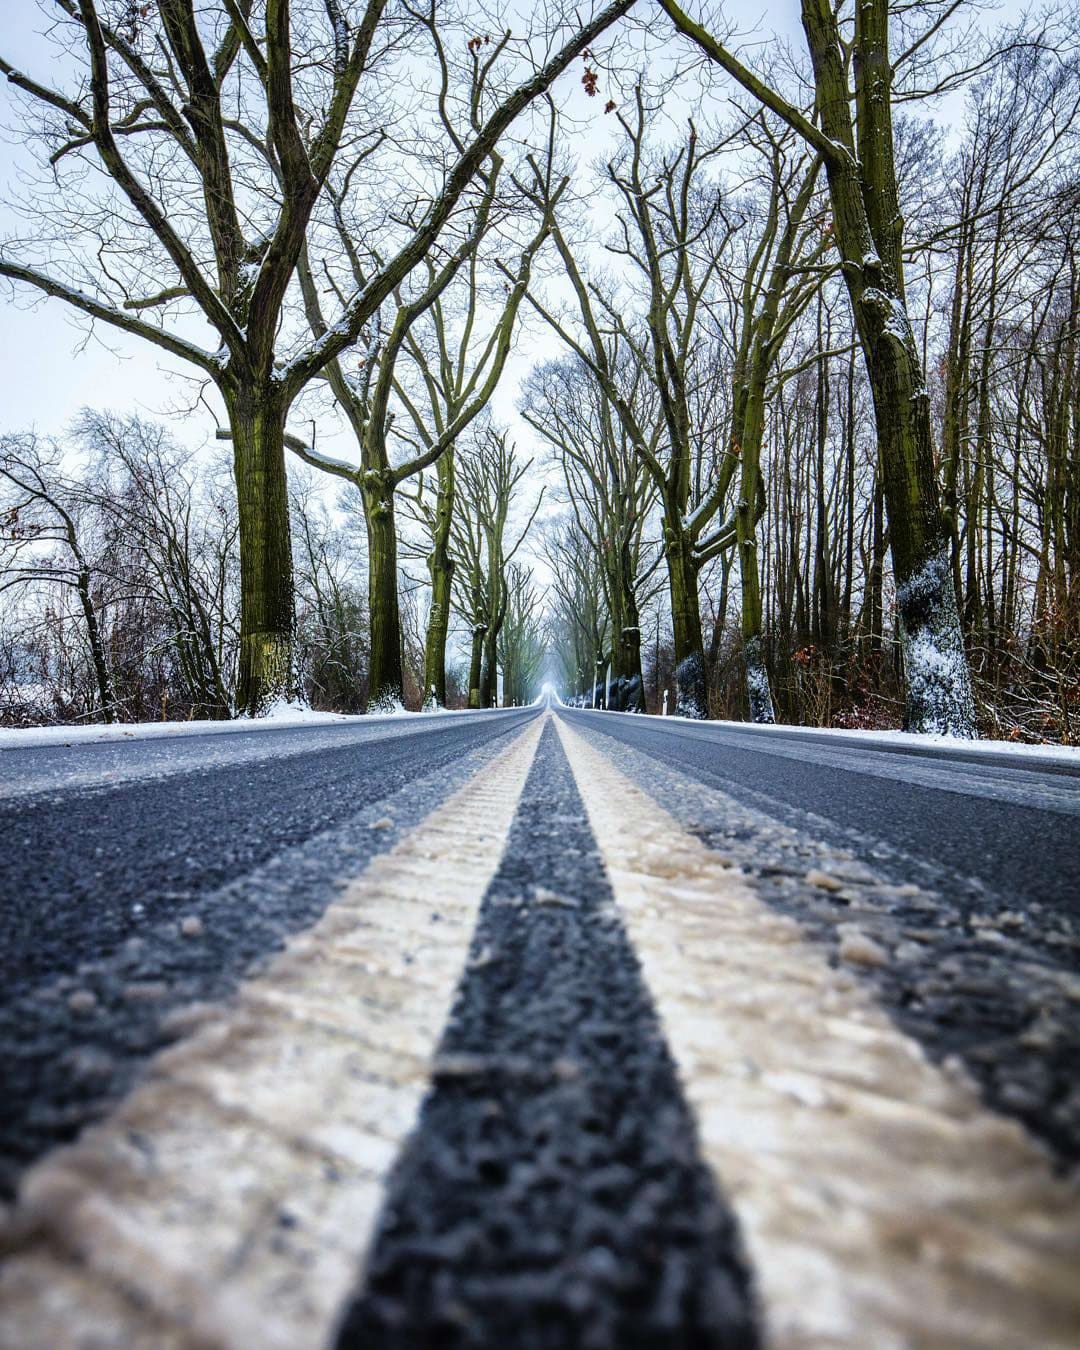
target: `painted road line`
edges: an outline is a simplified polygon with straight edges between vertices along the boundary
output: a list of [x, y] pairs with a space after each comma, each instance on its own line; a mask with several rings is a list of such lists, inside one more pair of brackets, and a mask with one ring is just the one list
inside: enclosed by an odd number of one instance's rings
[[151, 1057], [176, 1039], [173, 1022], [187, 1023], [191, 1003], [220, 1004], [290, 937], [312, 926], [338, 891], [487, 764], [535, 714], [530, 711], [467, 727], [461, 722], [423, 737], [338, 748], [286, 761], [181, 776], [164, 783], [141, 783], [109, 795], [107, 811], [99, 794], [61, 794], [60, 801], [0, 808], [0, 878], [6, 941], [0, 944], [0, 1041], [3, 1048], [3, 1091], [0, 1095], [0, 1199], [10, 1201], [25, 1168], [102, 1116], [127, 1093]]
[[6, 1257], [0, 1270], [0, 1345], [6, 1350], [177, 1346], [295, 1350], [328, 1342], [343, 1301], [353, 1289], [383, 1194], [383, 1183], [428, 1086], [430, 1062], [466, 958], [480, 898], [498, 866], [543, 724], [537, 719], [484, 769], [368, 868], [261, 976], [247, 980], [230, 1004], [209, 1011], [203, 1026], [152, 1062], [147, 1078], [100, 1124], [28, 1171], [2, 1236]]
[[695, 1127], [627, 934], [612, 910], [612, 897], [566, 757], [548, 718], [501, 863], [482, 904], [470, 957], [440, 1048], [434, 1086], [396, 1168], [362, 1288], [345, 1321], [336, 1350], [406, 1350], [449, 1345], [505, 1350], [752, 1350], [759, 1344], [752, 1287], [734, 1219], [700, 1152]]
[[804, 939], [797, 924], [761, 903], [744, 881], [560, 718], [557, 723], [615, 893], [699, 1122], [704, 1151], [738, 1214], [762, 1297], [767, 1333], [775, 1349], [860, 1350], [1050, 1347], [1075, 1347], [1080, 1326], [1080, 1288], [1074, 1276], [1080, 1249], [1080, 1202], [1073, 1187], [1054, 1176], [1043, 1151], [1016, 1125], [986, 1110], [968, 1080], [931, 1066], [916, 1042], [903, 1035], [847, 973], [831, 968], [823, 949]]
[[1028, 900], [1007, 886], [997, 895], [957, 870], [936, 868], [854, 833], [838, 833], [811, 811], [782, 811], [774, 798], [751, 807], [755, 794], [716, 789], [704, 765], [675, 768], [589, 727], [583, 736], [708, 847], [741, 867], [756, 895], [773, 911], [793, 917], [806, 937], [819, 944], [869, 990], [874, 1003], [936, 1063], [958, 1062], [975, 1081], [988, 1108], [1016, 1119], [1054, 1154], [1055, 1164], [1067, 1170], [1080, 1162], [1080, 990], [1075, 954], [1080, 948], [1080, 922], [1065, 907]]

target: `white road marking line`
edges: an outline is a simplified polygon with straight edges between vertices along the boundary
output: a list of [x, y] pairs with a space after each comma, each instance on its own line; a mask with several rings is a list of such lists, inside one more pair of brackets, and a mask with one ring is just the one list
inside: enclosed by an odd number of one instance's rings
[[0, 1241], [0, 1346], [7, 1350], [128, 1350], [132, 1347], [239, 1350], [304, 1350], [327, 1343], [344, 1302], [356, 1287], [390, 1170], [429, 1084], [429, 1067], [465, 963], [480, 901], [499, 864], [543, 725], [540, 718], [387, 853], [377, 856], [311, 929], [293, 939], [263, 975], [250, 979], [187, 1040], [157, 1056], [141, 1084], [100, 1124], [29, 1170]]
[[773, 1350], [907, 1350], [911, 1347], [1074, 1350], [1080, 1338], [1080, 1201], [1073, 1186], [1054, 1177], [1044, 1154], [1018, 1126], [984, 1109], [971, 1085], [932, 1066], [916, 1043], [898, 1031], [849, 974], [831, 969], [822, 951], [754, 895], [738, 871], [727, 867], [560, 718], [557, 724], [626, 925], [700, 1125], [703, 1150], [740, 1219], [761, 1292], [767, 1331]]

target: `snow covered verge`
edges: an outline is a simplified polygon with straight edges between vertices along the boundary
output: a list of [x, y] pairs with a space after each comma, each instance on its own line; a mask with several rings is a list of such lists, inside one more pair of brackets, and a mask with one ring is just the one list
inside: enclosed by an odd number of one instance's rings
[[262, 718], [221, 721], [177, 721], [49, 726], [13, 729], [0, 727], [0, 751], [91, 742], [108, 742], [177, 736], [209, 735], [253, 731], [274, 731], [291, 728], [347, 723], [363, 725], [400, 719], [410, 721], [460, 715], [474, 710], [435, 710], [413, 713], [400, 709], [393, 712], [373, 714], [343, 714], [315, 711], [292, 705], [283, 705]]
[[684, 722], [700, 727], [714, 726], [755, 735], [805, 736], [813, 740], [834, 742], [866, 748], [896, 748], [911, 752], [949, 753], [971, 760], [1008, 756], [1019, 761], [1036, 761], [1041, 767], [1052, 764], [1066, 767], [1080, 774], [1080, 748], [1057, 745], [1031, 745], [1001, 740], [970, 740], [956, 737], [893, 731], [869, 731], [716, 720], [707, 723], [691, 718], [670, 716], [666, 719], [650, 713], [648, 719]]

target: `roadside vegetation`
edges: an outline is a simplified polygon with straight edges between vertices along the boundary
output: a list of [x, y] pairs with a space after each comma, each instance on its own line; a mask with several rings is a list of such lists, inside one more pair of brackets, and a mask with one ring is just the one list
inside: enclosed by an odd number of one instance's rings
[[10, 128], [26, 146], [6, 194], [0, 273], [12, 303], [63, 305], [101, 340], [141, 341], [161, 353], [185, 412], [149, 417], [120, 382], [56, 436], [8, 426], [0, 439], [0, 723], [256, 716], [291, 702], [349, 712], [526, 703], [546, 679], [567, 698], [613, 710], [1080, 742], [1080, 27], [1070, 6], [996, 18], [960, 0], [803, 1], [796, 28], [740, 39], [733, 15], [651, 0], [529, 7], [344, 0], [50, 0], [26, 11], [43, 59], [30, 70], [4, 59]]

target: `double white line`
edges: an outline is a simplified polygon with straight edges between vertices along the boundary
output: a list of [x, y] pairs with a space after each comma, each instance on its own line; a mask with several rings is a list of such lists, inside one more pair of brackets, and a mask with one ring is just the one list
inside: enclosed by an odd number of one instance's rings
[[[6, 1350], [125, 1347], [302, 1350], [330, 1343], [343, 1306], [358, 1284], [389, 1171], [418, 1114], [435, 1052], [465, 963], [480, 901], [498, 867], [547, 714], [387, 853], [377, 857], [310, 929], [181, 1044], [157, 1057], [139, 1086], [105, 1121], [31, 1169], [5, 1231], [6, 1259], [0, 1272], [0, 1345]], [[698, 1120], [704, 1152], [741, 1221], [757, 1278], [770, 1340], [775, 1346], [887, 1350], [891, 1347], [1076, 1347], [1080, 1318], [1075, 1260], [1080, 1251], [1080, 1204], [1018, 1128], [983, 1110], [969, 1085], [941, 1074], [816, 948], [559, 718], [557, 724], [611, 882]]]

